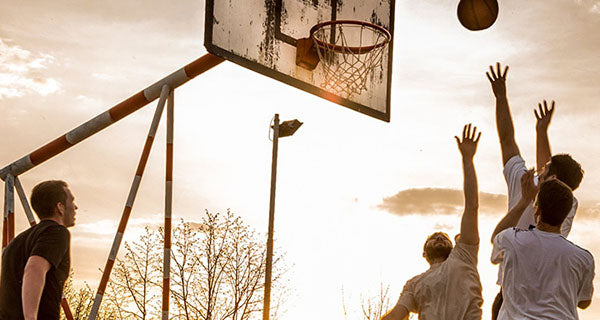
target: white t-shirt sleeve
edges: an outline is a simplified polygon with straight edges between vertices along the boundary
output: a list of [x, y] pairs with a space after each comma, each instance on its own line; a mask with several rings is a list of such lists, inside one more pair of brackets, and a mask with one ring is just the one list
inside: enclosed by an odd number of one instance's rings
[[401, 305], [405, 307], [408, 311], [413, 313], [417, 312], [417, 307], [414, 294], [415, 288], [415, 278], [414, 278], [407, 281], [399, 298], [397, 305]]
[[476, 266], [478, 258], [479, 244], [474, 245], [463, 243], [459, 241], [453, 249], [450, 254], [449, 259], [458, 259], [468, 264]]
[[527, 170], [525, 162], [520, 155], [515, 155], [507, 161], [504, 167], [503, 172], [508, 188], [508, 210], [512, 209], [518, 202], [521, 197], [521, 177]]
[[495, 236], [493, 240], [493, 245], [491, 257], [491, 261], [494, 265], [503, 262], [504, 257], [504, 253], [506, 249], [506, 245], [507, 239], [512, 231], [514, 234], [514, 228], [510, 228], [502, 231]]
[[[503, 172], [508, 188], [508, 210], [510, 210], [518, 203], [522, 196], [521, 179], [523, 175], [528, 171], [524, 159], [519, 155], [515, 155], [505, 164]], [[522, 230], [528, 230], [530, 225], [535, 225], [535, 220], [533, 214], [533, 210], [532, 203], [530, 203], [518, 221], [516, 227]], [[534, 178], [537, 184], [537, 176]]]
[[587, 268], [585, 270], [579, 292], [578, 293], [578, 301], [584, 301], [591, 300], [593, 295], [593, 288], [594, 268], [595, 268], [594, 264], [594, 260], [592, 255], [586, 252], [589, 256], [589, 260]]

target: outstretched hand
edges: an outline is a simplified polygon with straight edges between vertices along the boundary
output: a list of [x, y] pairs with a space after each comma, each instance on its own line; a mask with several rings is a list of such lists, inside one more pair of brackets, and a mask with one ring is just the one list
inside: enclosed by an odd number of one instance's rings
[[539, 185], [537, 186], [535, 185], [534, 180], [534, 169], [529, 169], [521, 178], [521, 188], [522, 198], [528, 201], [529, 202], [533, 200], [537, 194], [539, 189]]
[[493, 92], [496, 98], [500, 98], [501, 97], [506, 96], [506, 77], [509, 67], [505, 65], [504, 72], [501, 72], [501, 66], [499, 62], [497, 62], [496, 66], [496, 70], [495, 72], [493, 66], [489, 66], [490, 71], [485, 73], [492, 86]]
[[477, 133], [477, 127], [473, 127], [471, 131], [472, 124], [468, 124], [464, 126], [462, 136], [462, 142], [457, 135], [455, 138], [459, 149], [464, 159], [472, 159], [476, 151], [478, 142], [481, 136], [481, 132]]
[[[547, 103], [545, 99], [543, 102], [543, 108], [541, 103], [538, 103], [538, 110], [534, 109], [534, 113], [537, 120], [536, 125], [536, 131], [546, 131], [548, 128], [552, 118], [554, 110], [555, 104], [553, 100], [549, 109]], [[539, 109], [539, 114], [538, 112]]]

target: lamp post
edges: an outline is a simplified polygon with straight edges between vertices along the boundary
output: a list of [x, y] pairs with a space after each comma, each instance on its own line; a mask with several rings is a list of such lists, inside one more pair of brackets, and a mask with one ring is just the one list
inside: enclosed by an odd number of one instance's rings
[[292, 136], [303, 123], [295, 119], [281, 123], [279, 123], [279, 114], [275, 114], [273, 127], [273, 146], [272, 159], [271, 182], [270, 195], [269, 216], [266, 260], [265, 285], [263, 305], [263, 320], [269, 320], [270, 314], [270, 299], [271, 287], [272, 267], [273, 245], [274, 220], [275, 202], [276, 178], [277, 164], [278, 142], [279, 137]]

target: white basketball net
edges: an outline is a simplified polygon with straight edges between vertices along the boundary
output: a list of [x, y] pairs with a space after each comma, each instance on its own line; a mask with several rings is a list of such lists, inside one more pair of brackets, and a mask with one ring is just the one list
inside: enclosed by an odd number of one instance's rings
[[[335, 24], [325, 26], [315, 31], [312, 37], [315, 46], [325, 75], [324, 81], [320, 86], [343, 97], [348, 98], [355, 94], [360, 95], [367, 87], [367, 80], [374, 69], [381, 66], [389, 38], [383, 33], [367, 25], [349, 24]], [[334, 41], [331, 40], [332, 29], [334, 33]]]

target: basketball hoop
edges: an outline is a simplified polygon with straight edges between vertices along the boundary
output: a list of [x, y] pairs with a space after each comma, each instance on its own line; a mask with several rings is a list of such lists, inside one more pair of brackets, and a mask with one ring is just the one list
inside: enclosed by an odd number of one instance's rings
[[310, 38], [313, 42], [319, 58], [325, 72], [325, 79], [322, 86], [329, 90], [347, 98], [355, 94], [360, 95], [362, 91], [367, 89], [367, 80], [372, 73], [374, 69], [382, 65], [385, 49], [391, 39], [391, 34], [383, 27], [367, 22], [351, 20], [335, 20], [320, 23], [312, 27], [310, 31]]

